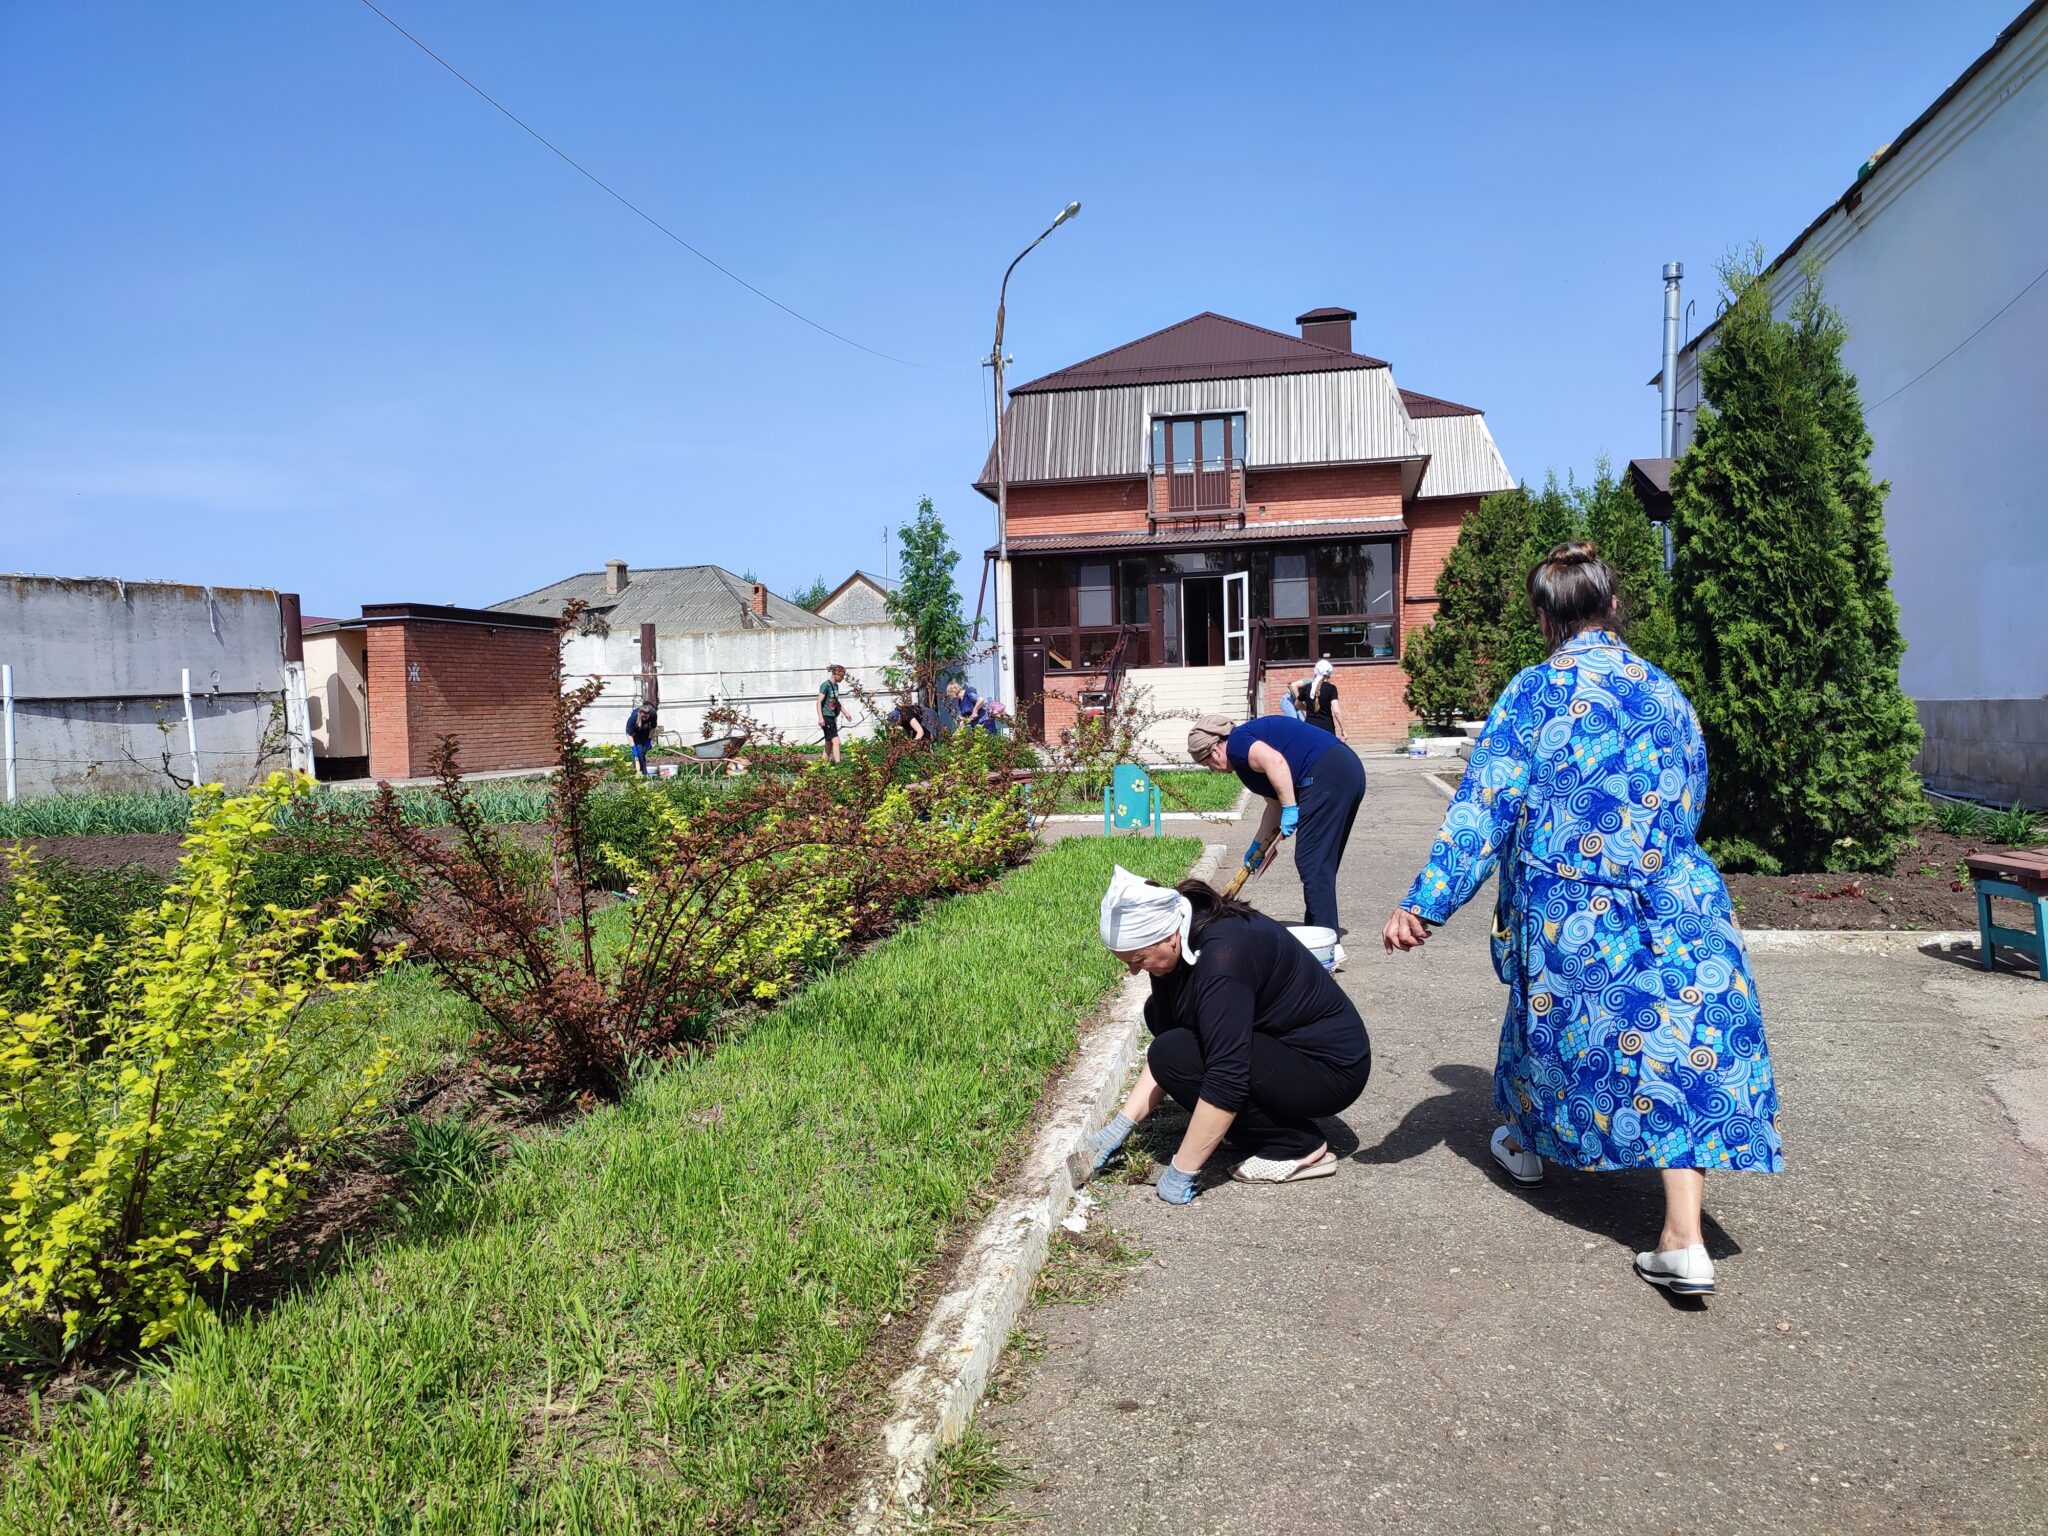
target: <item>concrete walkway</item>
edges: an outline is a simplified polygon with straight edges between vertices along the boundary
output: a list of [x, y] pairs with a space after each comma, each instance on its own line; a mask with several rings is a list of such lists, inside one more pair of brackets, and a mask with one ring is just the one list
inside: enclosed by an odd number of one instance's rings
[[[1417, 763], [1377, 760], [1339, 888], [1351, 934], [1345, 983], [1373, 1033], [1376, 1067], [1365, 1096], [1331, 1138], [1350, 1158], [1336, 1178], [1280, 1189], [1224, 1184], [1177, 1210], [1139, 1186], [1099, 1186], [1111, 1225], [1152, 1254], [1107, 1301], [1033, 1309], [1048, 1352], [982, 1421], [1026, 1478], [1011, 1500], [1059, 1533], [1512, 1532], [2048, 1532], [2048, 985], [1920, 955], [1767, 954], [1755, 961], [1782, 1092], [1788, 1173], [1711, 1178], [1707, 1201], [1721, 1293], [1705, 1305], [1670, 1301], [1632, 1276], [1628, 1254], [1656, 1238], [1660, 1209], [1654, 1174], [1552, 1174], [1545, 1188], [1519, 1193], [1492, 1169], [1490, 1076], [1503, 998], [1486, 958], [1486, 910], [1468, 909], [1420, 955], [1385, 956], [1376, 932], [1423, 857], [1444, 803]], [[1286, 918], [1300, 913], [1300, 885], [1284, 862], [1257, 883], [1256, 904]], [[1234, 855], [1250, 837], [1250, 820], [1228, 830]]]

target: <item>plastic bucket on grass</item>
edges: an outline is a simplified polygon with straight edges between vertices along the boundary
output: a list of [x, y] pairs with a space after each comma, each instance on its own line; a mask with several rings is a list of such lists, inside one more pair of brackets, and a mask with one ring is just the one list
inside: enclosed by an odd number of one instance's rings
[[1330, 928], [1318, 926], [1290, 926], [1289, 931], [1306, 947], [1327, 970], [1334, 970], [1339, 958], [1338, 934]]

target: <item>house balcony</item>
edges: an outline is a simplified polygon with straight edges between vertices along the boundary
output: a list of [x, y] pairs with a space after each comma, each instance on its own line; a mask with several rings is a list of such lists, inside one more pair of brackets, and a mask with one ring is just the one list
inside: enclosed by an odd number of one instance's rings
[[1206, 524], [1242, 529], [1245, 524], [1245, 470], [1243, 458], [1216, 458], [1152, 465], [1149, 470], [1148, 534]]

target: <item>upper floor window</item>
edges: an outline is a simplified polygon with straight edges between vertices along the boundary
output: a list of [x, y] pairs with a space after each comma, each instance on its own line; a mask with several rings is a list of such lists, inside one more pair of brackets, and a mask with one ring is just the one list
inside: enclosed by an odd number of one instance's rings
[[1151, 465], [1155, 472], [1189, 473], [1226, 470], [1245, 458], [1245, 419], [1243, 413], [1153, 419]]

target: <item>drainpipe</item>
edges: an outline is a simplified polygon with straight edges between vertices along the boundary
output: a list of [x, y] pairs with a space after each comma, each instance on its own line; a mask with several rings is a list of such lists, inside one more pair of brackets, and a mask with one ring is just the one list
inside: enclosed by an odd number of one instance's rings
[[[1661, 387], [1661, 423], [1662, 455], [1673, 460], [1679, 455], [1678, 394], [1678, 358], [1681, 315], [1681, 283], [1684, 272], [1682, 262], [1667, 262], [1663, 268], [1664, 306]], [[1664, 528], [1665, 562], [1668, 571], [1673, 563], [1675, 553], [1671, 526], [1668, 517]]]

